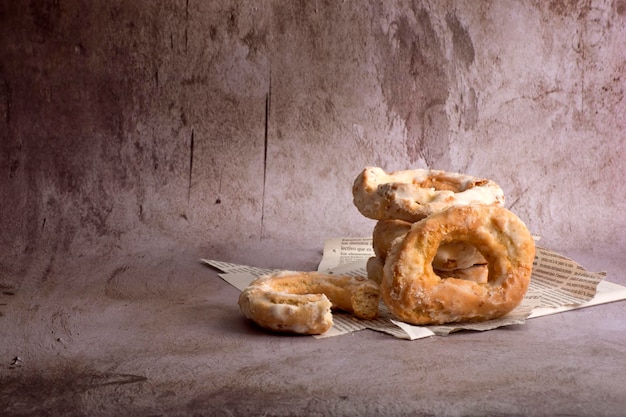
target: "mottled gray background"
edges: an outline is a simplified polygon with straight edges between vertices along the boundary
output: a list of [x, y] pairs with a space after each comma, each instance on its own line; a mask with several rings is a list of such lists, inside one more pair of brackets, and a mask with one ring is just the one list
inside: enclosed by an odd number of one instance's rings
[[488, 2], [339, 2], [131, 1], [91, 2], [39, 0], [1, 2], [0, 95], [2, 238], [3, 256], [10, 260], [45, 250], [76, 255], [100, 244], [133, 246], [145, 232], [161, 234], [208, 249], [253, 241], [320, 247], [325, 237], [367, 235], [373, 225], [352, 207], [350, 185], [362, 168], [372, 164], [386, 169], [437, 168], [491, 178], [504, 188], [508, 204], [548, 246], [558, 249], [626, 248], [625, 200], [626, 78], [626, 2], [614, 1]]
[[19, 319], [0, 343], [8, 350], [0, 359], [5, 365], [20, 352], [33, 363], [51, 361], [58, 345], [21, 332], [20, 324], [39, 320], [48, 328], [76, 335], [76, 325], [87, 335], [90, 317], [76, 318], [83, 305], [58, 309], [70, 289], [87, 289], [104, 312], [107, 300], [154, 300], [154, 296], [183, 300], [190, 289], [172, 279], [202, 281], [177, 275], [187, 261], [172, 262], [167, 254], [186, 253], [192, 263], [198, 256], [277, 267], [314, 267], [325, 238], [370, 235], [374, 222], [362, 217], [352, 205], [351, 184], [363, 167], [373, 165], [387, 169], [430, 168], [455, 171], [493, 179], [504, 188], [507, 206], [521, 217], [545, 247], [593, 260], [591, 268], [603, 269], [603, 260], [613, 259], [613, 280], [626, 248], [626, 99], [626, 0], [480, 1], [158, 1], [0, 0], [0, 280], [6, 324], [11, 310]]

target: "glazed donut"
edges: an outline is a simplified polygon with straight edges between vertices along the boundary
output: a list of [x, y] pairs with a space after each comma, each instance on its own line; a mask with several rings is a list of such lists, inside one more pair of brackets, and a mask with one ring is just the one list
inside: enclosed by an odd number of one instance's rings
[[[405, 322], [419, 325], [471, 321], [481, 321], [498, 318], [513, 310], [522, 300], [528, 288], [535, 252], [534, 241], [525, 224], [514, 214], [505, 208], [495, 205], [466, 205], [451, 207], [443, 211], [435, 213], [414, 224], [405, 238], [396, 240], [386, 258], [381, 285], [381, 295], [385, 304], [394, 315]], [[476, 283], [469, 280], [454, 278], [443, 278], [435, 274], [432, 263], [440, 245], [458, 241], [471, 243], [486, 258], [488, 271], [487, 283]]]
[[[486, 261], [482, 255], [471, 243], [459, 241], [447, 243], [440, 245], [433, 261], [433, 268], [440, 271], [449, 271], [465, 269], [475, 265], [486, 264]], [[402, 238], [406, 235], [411, 228], [412, 224], [401, 220], [381, 220], [376, 223], [373, 233], [373, 249], [376, 257], [384, 262], [391, 247], [395, 239]]]
[[493, 181], [486, 179], [481, 179], [466, 175], [436, 170], [415, 169], [386, 173], [383, 169], [376, 167], [368, 167], [357, 176], [352, 187], [353, 201], [358, 210], [366, 217], [377, 220], [396, 219], [412, 222], [418, 221], [429, 215], [455, 205], [465, 205], [477, 203], [488, 205], [504, 205], [504, 195], [502, 189]]
[[362, 319], [372, 319], [377, 316], [380, 296], [379, 286], [374, 282], [362, 277], [338, 276], [314, 272], [281, 271], [277, 273], [263, 276], [255, 280], [240, 294], [239, 301], [240, 310], [246, 318], [269, 330], [305, 334], [322, 334], [331, 328], [333, 323], [331, 308], [336, 308], [349, 312]]

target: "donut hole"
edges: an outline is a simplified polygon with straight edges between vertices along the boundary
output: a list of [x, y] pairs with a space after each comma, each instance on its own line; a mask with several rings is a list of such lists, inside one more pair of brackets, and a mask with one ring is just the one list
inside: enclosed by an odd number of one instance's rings
[[446, 242], [442, 242], [439, 246], [432, 262], [432, 266], [434, 273], [442, 279], [453, 278], [471, 281], [480, 284], [488, 283], [489, 275], [488, 261], [478, 249], [475, 245], [465, 240], [453, 240]]

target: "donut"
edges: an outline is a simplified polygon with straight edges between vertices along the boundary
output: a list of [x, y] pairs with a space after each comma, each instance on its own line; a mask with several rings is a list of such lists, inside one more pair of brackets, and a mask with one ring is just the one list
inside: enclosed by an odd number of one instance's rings
[[322, 334], [331, 328], [333, 323], [331, 308], [336, 308], [349, 312], [362, 319], [372, 319], [377, 317], [380, 297], [379, 286], [374, 282], [362, 277], [338, 276], [315, 272], [280, 271], [276, 273], [263, 276], [255, 280], [240, 294], [239, 301], [240, 310], [246, 318], [250, 319], [262, 327], [273, 331], [303, 334]]
[[[386, 258], [381, 283], [381, 296], [386, 306], [397, 318], [408, 323], [420, 325], [491, 320], [503, 316], [519, 305], [528, 288], [535, 254], [534, 241], [526, 226], [514, 213], [503, 207], [495, 205], [466, 205], [451, 207], [443, 211], [435, 213], [412, 225], [404, 239], [396, 239]], [[465, 279], [440, 277], [435, 273], [432, 264], [439, 247], [450, 242], [467, 242], [474, 246], [486, 260], [488, 272], [486, 283], [478, 283]]]
[[467, 175], [436, 170], [415, 169], [386, 173], [383, 169], [376, 167], [368, 167], [363, 170], [354, 181], [352, 189], [354, 206], [366, 217], [377, 220], [398, 219], [413, 223], [422, 219], [429, 215], [455, 205], [466, 205], [478, 203], [488, 205], [504, 205], [504, 194], [501, 188], [494, 182], [488, 179], [481, 179]]
[[[437, 250], [433, 263], [433, 268], [440, 271], [451, 271], [465, 269], [477, 265], [486, 264], [486, 261], [480, 252], [472, 245], [468, 242], [463, 242], [459, 241], [442, 244]], [[373, 233], [373, 249], [376, 257], [384, 261], [395, 239], [404, 238], [411, 228], [412, 223], [400, 220], [381, 220], [376, 223]]]

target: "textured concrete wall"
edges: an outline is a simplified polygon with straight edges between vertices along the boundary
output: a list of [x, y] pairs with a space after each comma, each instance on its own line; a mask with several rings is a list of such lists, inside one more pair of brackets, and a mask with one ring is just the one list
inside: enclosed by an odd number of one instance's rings
[[395, 2], [257, 1], [253, 2], [184, 0], [161, 2], [146, 1], [4, 0], [0, 2], [0, 222], [3, 272], [25, 272], [37, 253], [46, 257], [79, 255], [93, 248], [129, 250], [161, 235], [225, 257], [261, 240], [271, 245], [283, 240], [296, 247], [319, 248], [326, 237], [369, 234], [373, 222], [361, 217], [351, 203], [350, 184], [363, 167], [374, 164], [389, 169], [436, 168], [489, 177], [503, 186], [510, 206], [549, 247], [566, 250], [589, 250], [601, 246], [621, 253], [626, 247], [625, 195], [626, 87], [626, 1], [403, 1]]

